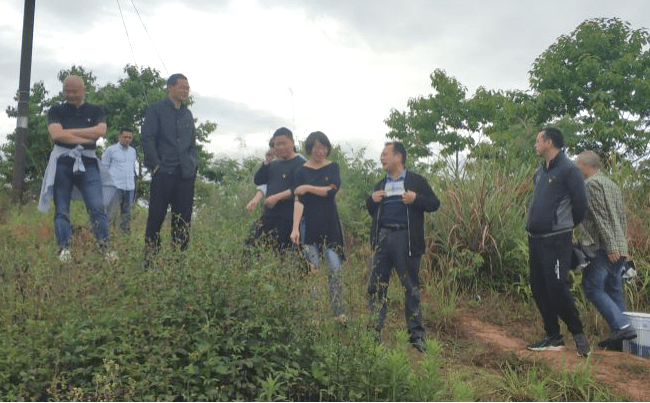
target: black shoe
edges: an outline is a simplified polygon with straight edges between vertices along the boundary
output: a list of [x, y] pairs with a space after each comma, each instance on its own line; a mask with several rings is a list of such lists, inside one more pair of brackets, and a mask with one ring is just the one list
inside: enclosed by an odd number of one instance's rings
[[532, 343], [528, 344], [526, 348], [533, 351], [552, 350], [557, 350], [561, 349], [564, 344], [563, 337], [559, 334], [551, 336], [545, 334], [541, 339]]
[[610, 335], [608, 339], [612, 341], [616, 341], [631, 340], [636, 338], [637, 336], [636, 330], [630, 325], [613, 332]]
[[623, 350], [623, 346], [622, 348], [623, 341], [621, 340], [615, 341], [607, 339], [598, 343], [598, 347], [605, 350], [612, 351], [622, 352]]
[[[598, 343], [598, 347], [605, 349], [613, 350], [618, 351], [622, 351], [622, 341], [635, 339], [637, 336], [636, 330], [630, 325], [612, 332], [607, 339], [603, 340]], [[620, 345], [621, 350], [617, 350]]]
[[586, 358], [590, 355], [590, 348], [589, 343], [587, 339], [582, 332], [581, 334], [577, 334], [573, 335], [574, 340], [576, 347], [577, 355]]
[[420, 338], [418, 338], [411, 342], [412, 346], [421, 353], [427, 352], [426, 351], [427, 349], [426, 344], [424, 340]]

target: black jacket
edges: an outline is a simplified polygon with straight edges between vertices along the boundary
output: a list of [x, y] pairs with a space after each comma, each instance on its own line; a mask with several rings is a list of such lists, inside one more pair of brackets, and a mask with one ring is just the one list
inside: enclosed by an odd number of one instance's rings
[[531, 236], [541, 236], [570, 231], [583, 220], [587, 209], [587, 199], [583, 176], [577, 167], [566, 157], [561, 150], [556, 157], [549, 162], [548, 168], [543, 164], [535, 174], [533, 179], [534, 189], [528, 212], [526, 228]]
[[156, 166], [160, 166], [161, 172], [171, 173], [177, 166], [181, 166], [182, 177], [187, 179], [195, 176], [197, 171], [197, 160], [196, 133], [192, 114], [186, 106], [182, 105], [180, 109], [176, 109], [171, 99], [167, 98], [150, 105], [147, 109], [141, 131], [142, 137], [141, 143], [144, 154], [144, 163], [149, 170], [153, 170]]
[[[407, 219], [409, 247], [409, 256], [421, 256], [425, 251], [424, 228], [424, 212], [435, 212], [440, 207], [440, 202], [429, 185], [424, 177], [407, 170], [404, 184], [405, 190], [410, 190], [416, 193], [416, 199], [412, 204], [406, 205], [407, 209]], [[373, 247], [377, 247], [379, 228], [379, 219], [381, 216], [382, 202], [376, 203], [372, 200], [372, 195], [366, 199], [366, 206], [368, 211], [373, 218], [370, 236], [371, 243]], [[375, 185], [373, 192], [384, 189], [386, 181], [386, 177]]]

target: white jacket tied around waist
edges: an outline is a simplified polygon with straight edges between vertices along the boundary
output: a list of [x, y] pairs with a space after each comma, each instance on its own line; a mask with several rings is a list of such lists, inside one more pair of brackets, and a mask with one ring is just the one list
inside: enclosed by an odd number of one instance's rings
[[[82, 160], [82, 156], [96, 159], [99, 170], [102, 184], [104, 206], [108, 206], [115, 193], [115, 187], [108, 171], [103, 169], [94, 149], [84, 149], [83, 146], [79, 145], [72, 149], [60, 146], [55, 144], [50, 156], [43, 180], [40, 195], [38, 206], [38, 210], [42, 212], [47, 212], [53, 195], [57, 164], [59, 158], [65, 156], [70, 157], [74, 159], [73, 172], [85, 172], [85, 167]], [[73, 186], [71, 200], [83, 200], [83, 196], [77, 187]]]

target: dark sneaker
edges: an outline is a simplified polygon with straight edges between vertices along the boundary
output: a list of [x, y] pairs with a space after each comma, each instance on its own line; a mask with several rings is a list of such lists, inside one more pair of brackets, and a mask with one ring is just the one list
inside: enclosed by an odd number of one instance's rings
[[636, 339], [637, 335], [636, 331], [630, 324], [625, 327], [617, 330], [611, 333], [608, 338], [598, 343], [599, 348], [620, 351], [616, 347], [622, 345], [622, 341]]
[[412, 346], [417, 350], [422, 353], [426, 352], [426, 344], [424, 340], [420, 338], [418, 338], [411, 342]]
[[585, 358], [590, 355], [590, 348], [589, 343], [587, 339], [582, 332], [581, 334], [576, 334], [573, 336], [576, 347], [577, 355]]
[[637, 336], [636, 330], [630, 325], [626, 326], [626, 327], [613, 332], [612, 333], [609, 337], [609, 340], [616, 341], [621, 340], [631, 340], [636, 338]]
[[531, 343], [527, 345], [527, 349], [534, 351], [551, 350], [557, 350], [561, 349], [564, 344], [562, 335], [558, 335], [550, 336], [545, 334], [541, 339], [535, 342]]
[[622, 346], [623, 342], [622, 340], [614, 341], [607, 339], [598, 343], [598, 347], [605, 350], [612, 351], [622, 352], [623, 351], [623, 347]]

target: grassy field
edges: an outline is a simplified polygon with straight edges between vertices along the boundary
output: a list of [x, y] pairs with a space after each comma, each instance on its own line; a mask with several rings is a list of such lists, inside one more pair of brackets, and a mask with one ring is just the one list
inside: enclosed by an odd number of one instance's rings
[[[346, 239], [346, 259], [343, 266], [343, 295], [349, 320], [343, 325], [333, 320], [328, 307], [326, 269], [309, 273], [299, 258], [281, 257], [264, 248], [245, 250], [242, 244], [250, 225], [259, 215], [259, 210], [249, 215], [243, 207], [252, 194], [251, 167], [235, 170], [219, 185], [199, 184], [189, 250], [184, 255], [168, 247], [169, 222], [163, 227], [163, 249], [152, 270], [142, 270], [143, 239], [146, 208], [136, 205], [132, 233], [125, 236], [113, 230], [110, 247], [120, 255], [116, 263], [107, 262], [95, 247], [82, 202], [73, 202], [72, 221], [75, 225], [72, 262], [64, 264], [57, 260], [51, 214], [38, 213], [33, 202], [20, 207], [9, 205], [7, 195], [0, 196], [0, 395], [1, 400], [196, 400], [271, 400], [428, 401], [441, 400], [516, 401], [520, 400], [597, 401], [626, 399], [592, 377], [588, 365], [583, 371], [555, 371], [542, 364], [529, 362], [509, 352], [497, 351], [469, 339], [457, 326], [460, 312], [472, 310], [484, 321], [507, 327], [509, 333], [529, 341], [541, 335], [541, 324], [525, 279], [527, 271], [527, 247], [523, 223], [532, 169], [485, 166], [458, 180], [427, 175], [443, 203], [440, 211], [427, 218], [428, 252], [422, 263], [423, 313], [427, 330], [428, 353], [422, 355], [408, 345], [403, 316], [403, 289], [394, 276], [389, 289], [389, 315], [382, 345], [376, 343], [365, 296], [371, 251], [368, 242], [369, 215], [363, 210], [364, 200], [380, 173], [366, 159], [338, 155], [343, 181], [338, 203]], [[650, 251], [647, 200], [635, 196], [643, 184], [625, 186], [631, 225], [631, 245], [639, 276], [626, 290], [631, 310], [650, 312], [648, 256]], [[576, 277], [573, 288], [589, 337], [598, 337], [609, 329], [582, 294]], [[622, 177], [634, 184], [630, 172]]]

